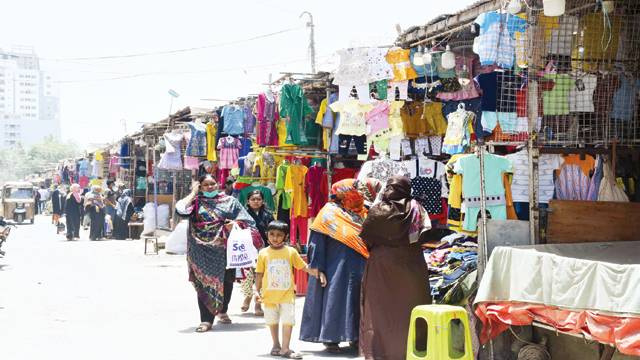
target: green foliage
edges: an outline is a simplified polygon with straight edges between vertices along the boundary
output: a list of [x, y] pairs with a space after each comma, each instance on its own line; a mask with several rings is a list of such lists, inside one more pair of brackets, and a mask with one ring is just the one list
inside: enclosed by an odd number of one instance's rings
[[47, 168], [53, 166], [60, 160], [77, 156], [81, 153], [79, 147], [76, 143], [69, 141], [65, 143], [60, 142], [51, 136], [49, 136], [40, 143], [33, 145], [26, 150], [20, 145], [14, 148], [8, 149], [0, 149], [0, 182], [19, 180], [24, 179], [26, 176], [43, 172]]

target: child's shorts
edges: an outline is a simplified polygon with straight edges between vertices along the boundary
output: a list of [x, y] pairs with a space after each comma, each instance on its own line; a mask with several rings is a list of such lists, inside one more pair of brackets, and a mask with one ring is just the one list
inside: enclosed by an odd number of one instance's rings
[[286, 303], [282, 304], [272, 304], [263, 306], [265, 325], [276, 325], [278, 324], [294, 326], [295, 324], [295, 304], [291, 303]]

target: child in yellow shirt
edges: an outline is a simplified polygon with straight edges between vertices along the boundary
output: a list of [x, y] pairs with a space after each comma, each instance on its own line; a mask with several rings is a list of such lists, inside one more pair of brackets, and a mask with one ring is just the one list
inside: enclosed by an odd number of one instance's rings
[[[318, 278], [322, 286], [326, 286], [326, 276], [316, 269], [310, 269], [294, 248], [286, 245], [285, 241], [289, 232], [287, 224], [279, 221], [272, 221], [267, 228], [267, 235], [270, 246], [261, 250], [258, 255], [256, 270], [256, 289], [258, 293], [257, 298], [263, 305], [265, 323], [270, 329], [273, 345], [270, 355], [294, 359], [302, 359], [301, 355], [290, 349], [290, 343], [292, 331], [295, 324], [295, 308], [294, 277], [293, 268], [304, 271]], [[279, 326], [282, 322], [282, 346], [279, 339]]]

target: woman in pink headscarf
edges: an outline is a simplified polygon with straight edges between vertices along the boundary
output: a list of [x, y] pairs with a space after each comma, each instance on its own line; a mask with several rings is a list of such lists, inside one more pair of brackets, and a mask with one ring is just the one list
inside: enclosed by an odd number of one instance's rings
[[70, 186], [70, 191], [66, 198], [64, 211], [66, 216], [67, 236], [67, 240], [72, 240], [75, 238], [79, 238], [79, 233], [82, 215], [83, 215], [83, 206], [84, 200], [81, 195], [82, 189], [79, 184], [75, 183]]

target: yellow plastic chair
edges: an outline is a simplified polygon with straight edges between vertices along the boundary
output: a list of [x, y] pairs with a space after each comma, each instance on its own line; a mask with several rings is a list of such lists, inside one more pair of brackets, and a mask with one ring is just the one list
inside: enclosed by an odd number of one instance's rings
[[[444, 305], [422, 305], [416, 307], [412, 310], [407, 345], [407, 360], [474, 360], [470, 329], [468, 316], [464, 308], [456, 306]], [[417, 327], [423, 327], [426, 326], [426, 339], [417, 339]], [[419, 340], [423, 340], [427, 347], [419, 350], [416, 345]], [[419, 324], [415, 325], [418, 320]]]

